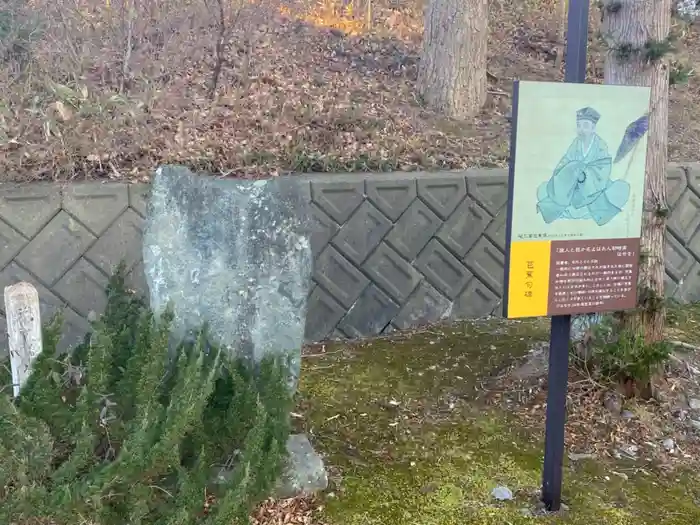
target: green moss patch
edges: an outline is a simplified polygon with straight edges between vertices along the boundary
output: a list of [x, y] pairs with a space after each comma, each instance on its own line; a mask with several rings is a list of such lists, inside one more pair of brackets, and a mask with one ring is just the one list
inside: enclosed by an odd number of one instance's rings
[[[560, 515], [543, 516], [537, 505], [543, 448], [541, 436], [520, 430], [509, 413], [485, 406], [478, 400], [489, 377], [526, 352], [530, 344], [547, 338], [547, 325], [541, 322], [511, 323], [487, 321], [433, 330], [413, 335], [349, 345], [338, 343], [327, 348], [327, 355], [306, 358], [300, 389], [301, 428], [313, 435], [316, 446], [325, 454], [335, 482], [325, 499], [322, 519], [331, 525], [387, 525], [410, 524], [433, 525], [497, 525], [543, 523], [619, 525], [649, 523], [675, 525], [700, 523], [700, 480], [690, 473], [667, 478], [639, 468], [610, 462], [566, 462], [564, 500], [569, 508]], [[491, 496], [492, 489], [503, 484], [514, 492], [514, 500], [499, 504]]]

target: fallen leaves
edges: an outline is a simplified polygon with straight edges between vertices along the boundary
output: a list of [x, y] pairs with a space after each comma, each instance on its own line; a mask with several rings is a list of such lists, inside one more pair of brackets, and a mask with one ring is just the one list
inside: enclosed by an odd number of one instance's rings
[[[270, 498], [257, 507], [250, 517], [252, 525], [325, 525], [316, 515], [323, 508], [318, 500], [312, 497], [297, 497], [297, 498], [278, 500]], [[49, 519], [29, 520], [18, 523], [12, 523], [9, 525], [56, 525], [54, 521]], [[213, 498], [207, 498], [205, 505], [205, 514], [210, 505], [214, 504]], [[89, 522], [84, 525], [94, 525]]]
[[280, 500], [270, 499], [266, 500], [263, 504], [258, 507], [251, 517], [251, 521], [252, 525], [323, 525], [321, 522], [316, 520], [316, 515], [320, 508], [320, 503], [316, 499], [308, 497], [299, 497], [297, 498]]
[[[461, 169], [477, 165], [504, 166], [507, 159], [508, 128], [504, 115], [489, 109], [472, 122], [454, 123], [422, 109], [414, 90], [423, 14], [413, 4], [398, 8], [387, 1], [373, 5], [373, 29], [367, 32], [366, 12], [343, 12], [333, 20], [322, 19], [323, 5], [268, 0], [247, 8], [245, 22], [233, 28], [225, 47], [226, 61], [214, 100], [207, 97], [213, 66], [212, 43], [204, 37], [206, 24], [198, 19], [193, 30], [178, 26], [161, 49], [143, 47], [132, 52], [132, 70], [127, 83], [119, 76], [124, 44], [107, 32], [102, 39], [98, 30], [113, 28], [110, 9], [91, 8], [92, 32], [76, 26], [92, 53], [83, 57], [86, 71], [75, 85], [65, 79], [76, 77], [71, 61], [60, 55], [51, 43], [61, 35], [50, 35], [36, 44], [31, 82], [19, 88], [0, 67], [0, 91], [8, 109], [1, 113], [8, 139], [0, 142], [0, 171], [5, 179], [26, 180], [85, 177], [142, 180], [160, 163], [181, 163], [200, 170], [250, 178], [289, 172], [324, 172]], [[71, 16], [66, 19], [84, 25], [84, 17]]]
[[[32, 46], [31, 75], [17, 77], [17, 65], [7, 61], [0, 68], [0, 178], [18, 181], [46, 179], [105, 178], [116, 180], [146, 180], [160, 163], [181, 163], [197, 170], [250, 178], [293, 172], [326, 172], [457, 169], [506, 166], [509, 156], [511, 79], [561, 80], [563, 71], [541, 53], [532, 51], [532, 45], [552, 40], [546, 35], [557, 33], [559, 21], [551, 16], [558, 2], [550, 0], [523, 3], [518, 0], [505, 0], [490, 3], [489, 68], [490, 95], [483, 112], [467, 122], [451, 121], [424, 109], [415, 90], [423, 24], [422, 2], [373, 1], [370, 13], [365, 2], [270, 0], [241, 3], [243, 15], [225, 43], [225, 62], [213, 101], [207, 96], [215, 60], [211, 13], [186, 0], [172, 0], [166, 9], [139, 17], [150, 22], [135, 25], [137, 45], [131, 50], [128, 74], [124, 75], [124, 39], [115, 12], [102, 2], [90, 2], [75, 13], [74, 6], [43, 0], [32, 0], [32, 12], [48, 13], [59, 8], [67, 26], [49, 25]], [[670, 127], [670, 156], [675, 159], [691, 159], [700, 141], [700, 127], [695, 126], [698, 91], [687, 87], [672, 91]], [[685, 37], [688, 49], [700, 55], [697, 36], [690, 30]], [[591, 72], [601, 63], [601, 53], [591, 51]], [[71, 45], [79, 33], [81, 46]], [[84, 54], [75, 57], [72, 48]]]
[[64, 103], [60, 101], [55, 101], [54, 106], [60, 117], [63, 122], [68, 122], [73, 116], [72, 112]]
[[[700, 399], [700, 376], [692, 371], [700, 369], [698, 358], [693, 353], [682, 359], [675, 356], [667, 366], [662, 389], [659, 396], [662, 400], [625, 400], [614, 393], [614, 385], [602, 385], [593, 380], [584, 371], [570, 370], [567, 400], [566, 445], [572, 463], [590, 457], [624, 459], [653, 465], [666, 470], [700, 464], [700, 434], [696, 432], [691, 417], [690, 399]], [[547, 398], [546, 367], [522, 379], [517, 371], [528, 367], [527, 363], [502, 373], [489, 388], [488, 402], [504, 408], [515, 415], [524, 427], [540, 433], [543, 429]]]

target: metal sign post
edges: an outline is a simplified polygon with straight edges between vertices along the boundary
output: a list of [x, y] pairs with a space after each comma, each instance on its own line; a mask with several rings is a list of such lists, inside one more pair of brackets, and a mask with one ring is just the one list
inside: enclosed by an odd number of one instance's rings
[[[545, 447], [542, 488], [542, 499], [548, 511], [558, 511], [561, 506], [563, 460], [565, 449], [566, 400], [567, 398], [571, 315], [554, 315], [551, 319], [548, 378], [548, 392], [546, 416]], [[567, 21], [567, 37], [565, 67], [565, 82], [574, 83], [584, 83], [586, 78], [589, 5], [589, 0], [570, 0]]]

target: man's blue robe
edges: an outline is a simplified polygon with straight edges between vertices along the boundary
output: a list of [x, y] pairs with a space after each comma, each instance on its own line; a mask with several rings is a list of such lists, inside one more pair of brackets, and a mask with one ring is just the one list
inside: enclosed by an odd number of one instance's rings
[[630, 189], [629, 184], [622, 180], [611, 181], [612, 160], [605, 142], [595, 133], [587, 149], [580, 137], [575, 138], [568, 150], [556, 167], [550, 180], [539, 187], [537, 191], [538, 202], [537, 208], [547, 224], [559, 219], [593, 219], [599, 225], [604, 225], [617, 215], [628, 201]]

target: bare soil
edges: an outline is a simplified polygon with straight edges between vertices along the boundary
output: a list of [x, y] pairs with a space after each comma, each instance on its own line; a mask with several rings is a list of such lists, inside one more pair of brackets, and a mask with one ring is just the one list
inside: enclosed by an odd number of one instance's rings
[[[477, 166], [505, 166], [508, 161], [510, 97], [513, 79], [562, 80], [564, 65], [556, 60], [560, 23], [557, 0], [495, 0], [490, 2], [489, 99], [480, 115], [459, 123], [424, 109], [414, 89], [422, 29], [422, 0], [377, 0], [368, 15], [367, 4], [309, 4], [303, 0], [250, 2], [227, 14], [219, 81], [211, 93], [218, 29], [216, 11], [185, 0], [155, 4], [155, 11], [126, 16], [122, 1], [53, 2], [32, 0], [31, 11], [52, 21], [34, 34], [24, 62], [6, 59], [0, 65], [0, 180], [15, 181], [80, 179], [145, 180], [160, 163], [181, 163], [200, 170], [250, 178], [284, 173], [455, 169]], [[673, 161], [696, 161], [700, 132], [700, 87], [692, 77], [688, 85], [671, 88], [669, 155]], [[588, 81], [601, 82], [603, 58], [596, 34], [598, 11], [592, 8]], [[684, 26], [678, 52], [684, 61], [696, 64], [700, 58], [697, 29]]]

